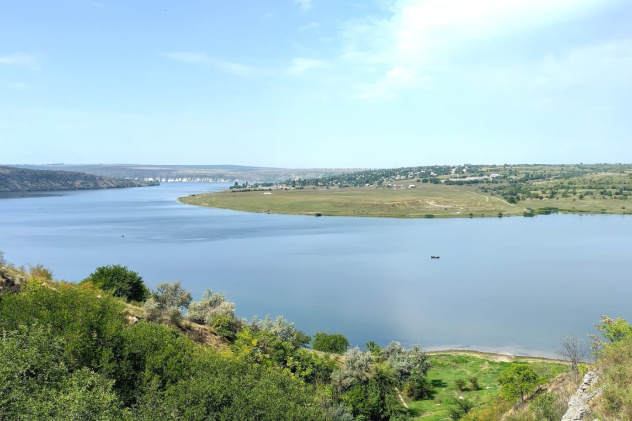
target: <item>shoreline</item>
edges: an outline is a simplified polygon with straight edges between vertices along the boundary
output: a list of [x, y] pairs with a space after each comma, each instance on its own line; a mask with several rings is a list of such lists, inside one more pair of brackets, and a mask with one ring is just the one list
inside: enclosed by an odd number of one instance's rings
[[501, 216], [491, 213], [471, 216], [467, 214], [454, 215], [444, 214], [391, 214], [369, 213], [330, 213], [325, 211], [317, 212], [312, 211], [296, 212], [290, 212], [266, 210], [242, 209], [234, 207], [194, 203], [184, 200], [193, 197], [199, 197], [205, 194], [205, 193], [181, 197], [176, 198], [178, 202], [186, 205], [236, 211], [238, 212], [279, 215], [289, 215], [319, 217], [349, 217], [372, 218], [409, 219], [476, 219], [495, 218], [499, 219], [506, 218], [525, 217], [548, 216], [552, 214], [579, 215], [602, 215], [623, 216], [632, 215], [632, 212], [609, 212], [580, 210], [558, 209], [558, 211], [547, 214], [535, 214], [526, 216], [519, 213], [505, 213]]
[[558, 358], [545, 357], [522, 355], [516, 355], [508, 353], [503, 353], [482, 351], [458, 349], [447, 349], [443, 350], [431, 350], [433, 351], [426, 350], [427, 355], [431, 356], [434, 355], [440, 355], [444, 354], [451, 355], [467, 355], [490, 360], [495, 361], [512, 362], [516, 361], [533, 362], [537, 361], [542, 362], [550, 362], [555, 363], [570, 364], [569, 362]]
[[289, 215], [394, 218], [398, 219], [469, 218], [483, 218], [530, 217], [560, 213], [565, 214], [590, 215], [632, 215], [632, 208], [628, 200], [602, 199], [576, 200], [572, 198], [540, 199], [526, 199], [514, 204], [492, 194], [482, 194], [472, 188], [438, 185], [426, 186], [405, 190], [394, 190], [367, 188], [329, 189], [303, 189], [264, 191], [243, 191], [226, 190], [218, 192], [205, 192], [176, 198], [178, 202], [190, 205], [254, 213]]

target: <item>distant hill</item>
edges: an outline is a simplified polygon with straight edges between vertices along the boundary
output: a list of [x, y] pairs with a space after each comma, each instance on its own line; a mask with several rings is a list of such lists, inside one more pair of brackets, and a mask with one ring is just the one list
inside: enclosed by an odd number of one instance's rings
[[11, 165], [15, 167], [28, 169], [77, 171], [100, 176], [115, 177], [143, 181], [151, 181], [155, 180], [163, 182], [175, 181], [198, 182], [232, 182], [237, 181], [242, 182], [246, 181], [253, 182], [270, 182], [325, 177], [343, 173], [352, 173], [358, 169], [325, 169], [321, 168], [305, 169], [294, 169], [232, 165], [155, 165], [121, 164], [74, 165], [62, 164], [54, 165]]
[[48, 191], [61, 190], [101, 189], [114, 188], [139, 187], [160, 184], [157, 182], [148, 182], [122, 179], [99, 176], [79, 172], [63, 171], [37, 170], [0, 166], [0, 192]]

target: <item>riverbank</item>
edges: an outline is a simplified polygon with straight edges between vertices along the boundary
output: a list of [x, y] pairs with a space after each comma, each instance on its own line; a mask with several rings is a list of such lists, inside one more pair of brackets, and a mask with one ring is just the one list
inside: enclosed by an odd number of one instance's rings
[[335, 189], [318, 189], [312, 188], [245, 191], [227, 191], [215, 193], [197, 194], [178, 198], [180, 202], [187, 204], [248, 212], [324, 216], [386, 217], [393, 218], [460, 218], [529, 216], [552, 213], [603, 214], [632, 214], [632, 200], [592, 197], [583, 199], [558, 197], [554, 199], [542, 198], [532, 198], [509, 204], [502, 196], [481, 192], [473, 186], [440, 185], [424, 183], [411, 183], [399, 190], [370, 187]]

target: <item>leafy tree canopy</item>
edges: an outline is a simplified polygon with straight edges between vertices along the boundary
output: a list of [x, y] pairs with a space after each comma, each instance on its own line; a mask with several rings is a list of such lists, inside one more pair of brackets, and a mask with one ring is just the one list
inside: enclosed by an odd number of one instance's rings
[[143, 302], [149, 297], [149, 290], [145, 285], [141, 276], [137, 273], [128, 269], [126, 266], [116, 265], [100, 266], [85, 279], [81, 283], [90, 282], [102, 290], [110, 292], [115, 296], [124, 298], [128, 301], [134, 301]]
[[508, 399], [515, 399], [520, 397], [522, 403], [524, 400], [524, 396], [535, 391], [536, 387], [541, 383], [541, 380], [532, 367], [526, 364], [515, 364], [508, 370], [504, 372], [499, 376], [498, 381], [501, 386], [501, 395]]
[[312, 346], [314, 350], [325, 352], [341, 354], [345, 352], [349, 346], [348, 339], [344, 335], [337, 333], [333, 334], [329, 334], [326, 332], [316, 332], [312, 342]]

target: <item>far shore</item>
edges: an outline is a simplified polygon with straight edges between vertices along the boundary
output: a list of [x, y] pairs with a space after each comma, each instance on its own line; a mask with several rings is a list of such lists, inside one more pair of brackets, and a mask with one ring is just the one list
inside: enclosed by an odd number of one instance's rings
[[452, 349], [443, 350], [427, 351], [427, 355], [439, 355], [443, 354], [458, 355], [468, 355], [490, 360], [494, 361], [513, 362], [515, 361], [532, 362], [538, 361], [543, 362], [556, 362], [566, 364], [570, 364], [566, 361], [561, 359], [554, 358], [519, 355], [515, 355], [507, 353], [499, 353], [478, 351], [474, 350]]
[[306, 189], [235, 191], [196, 194], [178, 198], [180, 202], [193, 205], [258, 213], [327, 216], [382, 217], [395, 218], [463, 218], [533, 216], [555, 213], [588, 214], [632, 214], [632, 200], [601, 199], [595, 198], [579, 200], [574, 198], [538, 199], [529, 199], [515, 203], [510, 203], [497, 195], [480, 193], [473, 186], [455, 186], [420, 184], [404, 190], [380, 189], [366, 187], [335, 189]]

